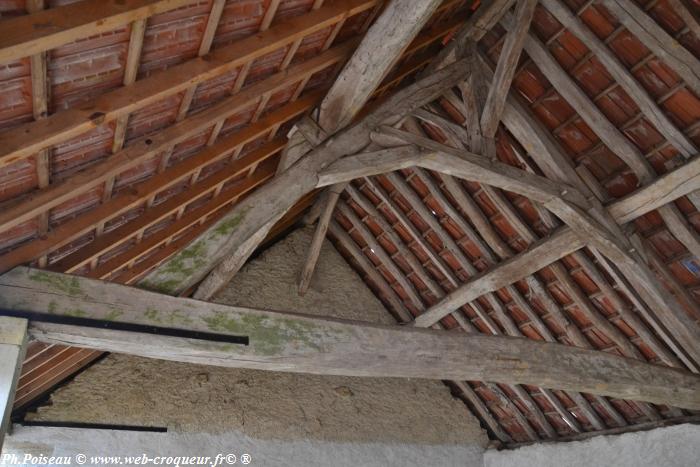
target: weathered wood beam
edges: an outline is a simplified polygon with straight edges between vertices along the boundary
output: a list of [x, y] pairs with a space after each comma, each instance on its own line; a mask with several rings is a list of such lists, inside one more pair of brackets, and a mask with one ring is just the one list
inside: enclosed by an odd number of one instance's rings
[[[420, 246], [433, 263], [447, 279], [453, 287], [458, 287], [462, 282], [445, 262], [439, 253], [435, 253], [423, 236], [393, 200], [380, 186], [369, 179], [365, 179], [368, 186], [381, 201], [397, 218], [403, 227]], [[465, 269], [468, 274], [475, 275], [476, 271], [461, 251], [456, 243], [445, 230], [427, 210], [425, 206], [417, 195], [395, 174], [389, 174], [389, 179], [400, 194], [406, 198], [410, 205], [415, 207], [417, 213], [431, 228], [439, 237], [447, 249], [458, 260], [461, 267]], [[586, 399], [575, 393], [571, 393], [572, 398], [593, 425], [602, 429], [604, 425]], [[500, 329], [493, 321], [478, 301], [473, 301], [469, 305], [484, 322], [492, 334], [501, 334]], [[455, 318], [462, 328], [466, 330], [468, 322], [464, 320], [458, 312], [454, 312], [450, 315]], [[613, 416], [616, 412], [614, 408], [611, 412]]]
[[119, 1], [87, 0], [79, 3], [61, 6], [23, 16], [3, 20], [3, 33], [0, 39], [0, 64], [46, 51], [77, 40], [117, 29], [125, 24], [187, 5], [191, 0], [127, 0]]
[[[225, 0], [214, 0], [203, 32], [198, 51], [199, 58], [209, 53], [225, 4]], [[181, 121], [186, 118], [194, 98], [198, 85], [199, 84], [195, 84], [186, 88], [181, 99], [175, 120], [177, 122]], [[167, 168], [175, 146], [175, 144], [165, 150], [161, 156], [157, 171], [162, 172]], [[207, 145], [212, 145], [215, 141], [223, 125], [223, 123], [215, 125], [207, 141]], [[156, 198], [149, 198], [146, 204], [150, 207], [154, 202]], [[257, 118], [254, 116], [252, 120], [254, 122]], [[262, 95], [270, 97], [267, 93]]]
[[[661, 309], [670, 309], [671, 313], [662, 313], [659, 317], [674, 333], [682, 343], [683, 349], [695, 355], [692, 359], [700, 359], [700, 348], [696, 345], [700, 338], [700, 332], [697, 325], [691, 323], [688, 317], [673, 298], [660, 288], [653, 274], [629, 244], [626, 248], [605, 251], [606, 256], [611, 254], [616, 257], [614, 261], [625, 266], [620, 266], [644, 299], [651, 300], [653, 307]], [[532, 117], [512, 98], [504, 114], [504, 122], [528, 150], [549, 177], [575, 184], [580, 189], [586, 191], [585, 185], [571, 166], [567, 158], [558, 156], [557, 144], [540, 128], [533, 127]], [[537, 55], [550, 71], [549, 80], [558, 80], [557, 89], [568, 94], [567, 99], [578, 94], [576, 108], [585, 110], [584, 114], [590, 114], [587, 122], [593, 128], [607, 126], [601, 132], [611, 138], [624, 140], [617, 129], [611, 126], [605, 118], [595, 106], [586, 104], [589, 99], [573, 84], [564, 75], [548, 54], [535, 47], [528, 49], [528, 44], [536, 44], [536, 39], [526, 41], [526, 50]], [[662, 208], [668, 214], [663, 218], [676, 227], [675, 232], [686, 233], [686, 245], [693, 249], [694, 242], [693, 235], [689, 230], [673, 204]], [[688, 188], [695, 188], [692, 183], [696, 173], [688, 171], [683, 178]], [[629, 242], [622, 233], [618, 232], [616, 236], [621, 245]], [[629, 145], [631, 157], [637, 157], [639, 151]], [[644, 171], [649, 165], [642, 158], [639, 165]], [[692, 369], [696, 364], [690, 360], [686, 362]], [[679, 192], [684, 195], [692, 190]], [[608, 222], [609, 228], [614, 226]], [[662, 190], [671, 188], [667, 186]], [[608, 213], [607, 218], [612, 219]]]
[[[197, 298], [209, 298], [220, 289], [240, 267], [255, 247], [254, 236], [260, 233], [264, 226], [278, 219], [302, 196], [317, 186], [319, 171], [344, 155], [359, 152], [370, 143], [369, 132], [381, 124], [394, 125], [405, 115], [433, 100], [445, 90], [463, 79], [469, 72], [465, 62], [459, 61], [395, 94], [362, 120], [351, 127], [335, 135], [331, 144], [325, 142], [241, 204], [197, 241], [148, 277], [148, 284], [161, 290], [173, 291], [187, 288], [201, 280], [213, 265], [217, 265], [213, 273], [202, 284], [196, 293]], [[173, 264], [180, 264], [180, 260], [186, 260], [187, 268], [173, 268]], [[197, 253], [193, 259], [191, 248], [195, 248]]]
[[466, 44], [477, 42], [496, 25], [515, 2], [515, 0], [486, 0], [481, 2], [477, 9], [454, 36], [444, 49], [438, 54], [433, 63], [430, 64], [425, 73], [429, 73], [449, 64], [456, 60], [463, 50]]
[[368, 176], [376, 175], [417, 165], [421, 155], [420, 149], [414, 145], [404, 145], [395, 147], [360, 153], [340, 159], [321, 171], [318, 183], [318, 187], [342, 183]]
[[197, 338], [184, 338], [138, 332], [44, 322], [33, 318], [29, 324], [29, 335], [42, 341], [74, 345], [171, 360], [278, 371], [355, 376], [414, 377], [438, 379], [477, 380], [524, 384], [609, 395], [623, 399], [642, 400], [693, 409], [700, 409], [700, 376], [679, 370], [652, 365], [604, 353], [530, 340], [424, 330], [408, 327], [386, 326], [227, 306], [161, 295], [125, 286], [26, 268], [17, 268], [0, 278], [0, 308], [36, 313], [48, 318], [75, 316], [77, 309], [82, 318], [215, 334], [248, 339], [247, 345]]
[[564, 230], [562, 229], [552, 236], [533, 245], [526, 251], [514, 256], [495, 267], [471, 279], [449, 294], [442, 300], [416, 319], [415, 325], [421, 327], [427, 327], [442, 318], [453, 309], [458, 308], [471, 301], [487, 293], [496, 291], [536, 272], [563, 257], [584, 246], [584, 242], [570, 229]]
[[[139, 68], [146, 26], [146, 19], [140, 19], [131, 24], [130, 36], [126, 63], [124, 69], [124, 74], [122, 82], [124, 86], [132, 85], [136, 80]], [[115, 153], [121, 150], [124, 144], [129, 115], [127, 114], [117, 118], [115, 124], [114, 139], [111, 152]]]
[[[492, 266], [496, 261], [488, 246], [481, 238], [452, 206], [433, 180], [424, 170], [416, 168], [414, 172], [449, 216], [459, 227], [479, 250], [483, 259]], [[524, 337], [523, 333], [508, 313], [506, 307], [495, 294], [487, 294], [486, 297], [493, 308], [506, 334], [516, 337]], [[518, 304], [543, 336], [544, 340], [555, 342], [554, 338], [521, 294], [514, 286], [510, 285], [505, 289]], [[556, 430], [552, 427], [524, 388], [517, 386], [513, 390], [526, 405], [533, 414], [549, 438], [557, 438]], [[564, 421], [572, 428], [581, 430], [576, 421], [569, 412], [565, 410], [555, 395], [546, 389], [541, 389], [542, 393], [553, 405]], [[468, 268], [471, 275], [476, 273], [476, 268]], [[499, 330], [493, 334], [500, 334]], [[437, 297], [442, 298], [444, 293]]]
[[[325, 136], [331, 135], [349, 124], [364, 106], [381, 82], [435, 11], [441, 0], [431, 0], [422, 2], [417, 6], [412, 0], [392, 0], [381, 13], [374, 24], [370, 27], [351, 59], [347, 62], [320, 105], [317, 114], [319, 131], [312, 131], [312, 135], [321, 133]], [[326, 235], [328, 221], [340, 194], [347, 184], [342, 182], [333, 186], [321, 219], [316, 228], [309, 253], [300, 277], [299, 290], [300, 294], [304, 293], [310, 282], [320, 250], [321, 244]], [[317, 146], [319, 141], [308, 140], [308, 146], [313, 147]], [[306, 137], [303, 127], [299, 131]]]
[[700, 156], [695, 156], [686, 163], [662, 175], [647, 185], [610, 204], [608, 208], [611, 216], [621, 223], [627, 223], [637, 218], [679, 198], [700, 189]]
[[[542, 0], [541, 4], [565, 27], [579, 38], [591, 51], [625, 92], [632, 98], [642, 113], [661, 134], [686, 158], [696, 155], [697, 149], [690, 139], [679, 129], [673, 123], [667, 115], [618, 58], [582, 21], [577, 18], [561, 0]], [[681, 0], [672, 0], [678, 2]]]
[[441, 2], [440, 0], [428, 0], [417, 4], [411, 0], [391, 0], [369, 29], [352, 57], [345, 66], [322, 102], [319, 109], [318, 124], [330, 135], [339, 129], [345, 127], [364, 105], [385, 76], [426, 22]]
[[[497, 234], [478, 206], [465, 194], [458, 182], [448, 175], [440, 174], [447, 189], [466, 213], [482, 235], [498, 255], [503, 259], [512, 257], [513, 253], [509, 246]], [[480, 186], [496, 205], [511, 225], [522, 234], [524, 239], [530, 243], [536, 241], [536, 236], [514, 211], [509, 201], [497, 190], [487, 185]], [[585, 337], [571, 324], [545, 289], [534, 275], [528, 278], [542, 293], [543, 299], [548, 301], [550, 311], [558, 320], [562, 328], [566, 330], [575, 345], [585, 348], [592, 348]], [[540, 333], [544, 340], [551, 342], [556, 342], [554, 337], [536, 312], [532, 310], [528, 303], [516, 288], [510, 285], [506, 289]], [[594, 427], [601, 430], [605, 426], [595, 411], [584, 397], [577, 393], [568, 393]], [[624, 426], [627, 422], [610, 403], [606, 398], [595, 396], [597, 401], [619, 426]], [[471, 140], [472, 135], [452, 129], [456, 135], [456, 143], [459, 147]], [[437, 125], [441, 128], [452, 128], [448, 121], [432, 119], [432, 123]], [[517, 327], [511, 325], [504, 328], [517, 335], [522, 335]], [[571, 420], [563, 413], [563, 418], [572, 428], [576, 427], [575, 419]], [[461, 217], [458, 212], [451, 212], [452, 219], [457, 219]], [[544, 392], [545, 396], [554, 404], [555, 397]], [[462, 229], [472, 229], [468, 224], [464, 224]], [[449, 205], [446, 200], [443, 203], [446, 209]], [[506, 314], [502, 319], [506, 320], [510, 318]], [[496, 263], [492, 258], [491, 263]]]
[[[420, 50], [425, 49], [449, 34], [464, 22], [459, 18], [454, 18], [437, 27], [421, 33], [411, 44], [405, 52], [404, 55], [413, 55]], [[422, 52], [418, 58], [410, 61], [388, 76], [375, 91], [375, 97], [397, 85], [407, 76], [424, 66], [434, 55], [428, 50]], [[293, 128], [290, 132], [290, 143], [282, 155], [278, 169], [278, 173], [282, 172], [295, 163], [298, 159], [311, 150], [313, 146], [305, 137]], [[438, 7], [439, 11], [452, 2], [447, 2]], [[297, 92], [306, 84], [302, 81]], [[325, 134], [319, 126], [318, 129]]]
[[522, 0], [516, 4], [513, 28], [508, 32], [503, 46], [481, 116], [480, 123], [482, 133], [484, 137], [493, 138], [497, 131], [501, 116], [523, 47], [538, 0]]
[[4, 316], [0, 316], [0, 406], [3, 410], [0, 425], [0, 450], [2, 447], [3, 441], [10, 425], [10, 420], [17, 383], [26, 349], [28, 321], [26, 319]]
[[[530, 34], [525, 43], [525, 49], [532, 60], [557, 90], [568, 102], [608, 148], [609, 148], [629, 166], [642, 184], [646, 184], [656, 177], [651, 166], [641, 153], [638, 148], [611, 123], [594, 103], [578, 86], [561, 67], [537, 38]], [[672, 234], [695, 256], [700, 257], [700, 235], [689, 225], [676, 206], [672, 204], [658, 208], [659, 212]], [[512, 18], [507, 16], [503, 23], [508, 29], [512, 28]]]
[[45, 120], [19, 126], [0, 135], [0, 168], [35, 153], [43, 148], [64, 142], [105, 123], [149, 105], [166, 97], [183, 91], [191, 86], [235, 70], [243, 65], [284, 46], [300, 37], [304, 37], [337, 23], [343, 18], [360, 13], [374, 6], [378, 0], [340, 0], [310, 13], [286, 20], [263, 33], [242, 39], [228, 46], [219, 48], [203, 57], [199, 57], [137, 81], [130, 86], [119, 88], [104, 94], [88, 104], [54, 113]]
[[428, 150], [418, 160], [419, 166], [465, 179], [479, 182], [517, 193], [546, 205], [550, 204], [555, 200], [561, 200], [583, 206], [587, 205], [584, 197], [574, 188], [522, 170], [514, 167], [465, 150], [453, 148], [427, 138], [415, 135], [405, 131], [383, 126], [380, 133], [391, 136], [422, 147]]
[[[48, 67], [47, 60], [49, 55], [45, 52], [40, 52], [30, 56], [30, 64], [32, 88], [32, 112], [35, 121], [46, 118], [48, 114], [49, 98], [50, 87], [48, 83]], [[36, 164], [37, 186], [40, 189], [45, 188], [50, 182], [50, 163], [51, 151], [48, 147], [39, 151], [36, 155]], [[39, 12], [45, 8], [45, 4], [44, 0], [28, 0], [26, 3], [27, 12], [31, 14]], [[45, 235], [49, 229], [49, 217], [47, 213], [39, 217], [39, 223], [38, 230], [40, 235]], [[42, 256], [39, 260], [39, 265], [44, 267], [47, 263], [47, 256]]]
[[317, 261], [319, 257], [322, 245], [325, 239], [328, 227], [335, 207], [340, 195], [345, 188], [345, 183], [331, 186], [325, 199], [325, 203], [320, 215], [318, 223], [314, 233], [307, 257], [300, 275], [298, 290], [299, 295], [304, 295], [309, 287]]

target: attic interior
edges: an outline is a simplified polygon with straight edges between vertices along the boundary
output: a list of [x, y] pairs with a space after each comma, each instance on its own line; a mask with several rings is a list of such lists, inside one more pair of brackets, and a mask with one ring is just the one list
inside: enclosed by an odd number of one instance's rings
[[700, 121], [700, 1], [689, 0], [0, 0], [0, 401], [3, 405], [0, 465], [61, 465], [61, 459], [88, 465], [184, 465], [188, 456], [211, 456], [205, 465], [454, 465], [483, 467], [541, 465], [692, 466], [700, 455]]

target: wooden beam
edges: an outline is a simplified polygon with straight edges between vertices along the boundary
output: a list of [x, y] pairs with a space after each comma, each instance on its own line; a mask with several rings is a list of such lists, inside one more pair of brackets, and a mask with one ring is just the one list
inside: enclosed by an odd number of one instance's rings
[[[541, 4], [565, 27], [579, 38], [591, 51], [621, 87], [634, 101], [642, 113], [657, 130], [686, 158], [696, 155], [697, 151], [691, 140], [680, 130], [675, 126], [671, 120], [644, 88], [638, 82], [615, 54], [608, 48], [606, 44], [579, 20], [561, 0], [542, 0]], [[672, 0], [678, 2], [681, 0]]]
[[[460, 229], [479, 250], [483, 260], [491, 266], [497, 261], [488, 246], [455, 209], [433, 180], [424, 170], [416, 168], [413, 173], [428, 187], [431, 194]], [[555, 343], [555, 340], [544, 324], [517, 289], [512, 285], [505, 288], [505, 289], [538, 330], [545, 340]], [[524, 337], [523, 333], [508, 313], [507, 308], [495, 294], [487, 294], [486, 298], [493, 308], [506, 334], [516, 337]], [[537, 421], [549, 438], [557, 438], [557, 434], [525, 389], [516, 385], [513, 390], [534, 415]], [[580, 431], [576, 421], [569, 412], [565, 410], [555, 395], [546, 389], [541, 389], [542, 393], [552, 404], [565, 422], [571, 427]], [[470, 275], [476, 274], [476, 268], [468, 268]], [[499, 330], [493, 334], [500, 334]], [[443, 294], [437, 298], [442, 298]]]
[[[635, 145], [613, 125], [590, 99], [565, 72], [539, 40], [530, 34], [525, 44], [525, 49], [533, 61], [557, 90], [568, 102], [608, 148], [609, 148], [629, 166], [643, 185], [649, 182], [655, 177], [654, 170]], [[660, 214], [671, 232], [695, 256], [700, 257], [700, 236], [687, 223], [678, 209], [675, 205], [669, 205], [658, 208]], [[512, 28], [512, 18], [508, 17], [502, 23], [508, 28]]]
[[183, 91], [191, 86], [235, 70], [243, 65], [280, 48], [300, 37], [304, 37], [335, 24], [342, 19], [362, 12], [374, 6], [378, 0], [340, 0], [307, 14], [286, 20], [263, 33], [242, 39], [230, 45], [216, 49], [204, 57], [199, 57], [171, 67], [166, 71], [155, 73], [126, 87], [121, 87], [102, 95], [87, 105], [57, 112], [40, 122], [29, 123], [3, 133], [0, 139], [0, 168], [35, 153], [41, 149], [64, 142], [105, 123]]
[[[646, 317], [651, 324], [689, 368], [697, 368], [697, 363], [700, 356], [700, 347], [696, 346], [700, 339], [700, 329], [693, 323], [674, 299], [660, 287], [654, 275], [624, 234], [617, 232], [617, 239], [628, 244], [626, 249], [628, 254], [623, 254], [619, 251], [606, 251], [606, 255], [611, 254], [615, 257], [614, 261], [624, 274], [617, 281], [623, 285], [628, 278], [641, 297], [654, 309], [669, 311]], [[510, 103], [504, 115], [504, 122], [548, 177], [555, 180], [562, 180], [575, 185], [585, 193], [592, 202], [596, 203], [596, 198], [571, 165], [569, 160], [550, 135], [541, 128], [525, 108], [517, 99], [509, 98]], [[695, 165], [686, 166], [687, 170], [675, 170], [655, 181], [650, 186], [639, 190], [630, 196], [607, 206], [607, 217], [615, 222], [627, 221], [632, 218], [621, 215], [628, 210], [634, 210], [630, 203], [639, 202], [640, 210], [638, 214], [646, 213], [658, 206], [655, 200], [661, 199], [671, 201], [668, 197], [670, 193], [682, 195], [697, 189]], [[671, 329], [675, 337], [671, 338], [663, 328]], [[646, 308], [641, 302], [638, 307], [644, 313]], [[681, 348], [676, 347], [676, 340], [681, 343]], [[694, 164], [698, 162], [694, 159], [688, 164]]]
[[318, 374], [354, 376], [409, 377], [436, 379], [483, 380], [507, 383], [517, 383], [610, 395], [624, 399], [642, 400], [693, 409], [700, 409], [700, 376], [674, 369], [652, 365], [608, 354], [529, 340], [433, 331], [407, 327], [387, 326], [228, 306], [162, 295], [124, 286], [27, 268], [18, 268], [0, 277], [0, 308], [36, 313], [48, 319], [73, 316], [79, 309], [83, 318], [208, 333], [248, 339], [247, 345], [210, 340], [209, 335], [186, 339], [164, 335], [89, 327], [79, 322], [68, 325], [41, 321], [35, 317], [29, 322], [29, 335], [44, 342], [69, 344], [150, 357], [223, 366]]
[[[123, 85], [126, 86], [133, 84], [136, 80], [140, 63], [142, 47], [145, 35], [146, 23], [146, 18], [140, 20], [134, 21], [131, 25], [129, 44], [127, 52], [127, 58], [124, 70]], [[115, 153], [121, 150], [124, 144], [129, 115], [127, 114], [117, 118], [115, 124], [114, 139], [111, 152]]]
[[[388, 178], [398, 191], [417, 212], [417, 213], [439, 237], [447, 249], [457, 260], [461, 268], [468, 274], [473, 277], [478, 274], [476, 269], [465, 256], [454, 240], [428, 211], [422, 201], [398, 175], [389, 173]], [[398, 217], [404, 227], [423, 248], [438, 266], [442, 263], [440, 256], [434, 255], [430, 247], [413, 225], [393, 204], [389, 198], [388, 206], [393, 208], [392, 212]], [[569, 395], [579, 407], [589, 421], [595, 426], [604, 426], [595, 412], [584, 397], [576, 393], [570, 393]], [[502, 322], [504, 329], [515, 335], [521, 335], [519, 331], [506, 314], [502, 312], [503, 308], [497, 296], [490, 296], [489, 302], [495, 310], [499, 310], [499, 318]], [[480, 303], [476, 300], [468, 304], [474, 310], [479, 318], [484, 321], [492, 334], [501, 334], [501, 330], [486, 312]], [[453, 286], [458, 286], [462, 283], [448, 267], [447, 267], [441, 270]], [[451, 316], [455, 318], [462, 328], [469, 332], [470, 328], [465, 320], [461, 319], [459, 312], [452, 312]], [[375, 185], [374, 190], [379, 193], [382, 200], [387, 198], [379, 187]], [[608, 410], [604, 398], [599, 397], [601, 404]], [[611, 416], [615, 416], [616, 412], [613, 408], [610, 412]], [[442, 298], [442, 294], [437, 298]]]
[[[426, 48], [446, 36], [463, 22], [461, 18], [457, 18], [440, 25], [441, 27], [437, 28], [433, 28], [420, 34], [411, 44], [405, 52], [405, 54], [414, 54], [418, 51]], [[283, 171], [293, 164], [301, 157], [312, 149], [313, 147], [305, 137], [293, 128], [290, 132], [290, 143], [283, 153], [278, 169], [278, 173]], [[412, 60], [408, 63], [389, 75], [375, 91], [375, 96], [380, 95], [388, 89], [396, 86], [407, 76], [426, 64], [433, 55], [425, 52], [416, 60]], [[300, 92], [306, 84], [306, 80], [302, 80], [295, 93]], [[444, 4], [439, 8], [441, 9], [447, 4]], [[323, 131], [319, 126], [319, 131]]]
[[476, 43], [498, 23], [515, 2], [515, 0], [485, 0], [480, 2], [478, 9], [474, 12], [446, 46], [428, 67], [425, 73], [429, 73], [449, 64], [456, 60], [463, 50], [466, 45], [470, 43]]
[[318, 123], [329, 134], [335, 133], [338, 129], [345, 127], [364, 105], [381, 81], [401, 55], [402, 51], [408, 46], [441, 2], [440, 0], [427, 0], [417, 4], [411, 0], [394, 0], [389, 3], [369, 29], [351, 59], [343, 69], [321, 104]]
[[[50, 87], [48, 83], [48, 77], [47, 52], [40, 52], [30, 56], [31, 77], [32, 85], [32, 106], [34, 121], [48, 117]], [[51, 151], [48, 147], [39, 151], [36, 155], [36, 164], [37, 188], [42, 189], [49, 185], [51, 168], [50, 165]], [[45, 8], [45, 4], [44, 0], [28, 0], [26, 3], [27, 12], [31, 14], [39, 12]], [[39, 225], [38, 230], [40, 235], [45, 235], [49, 229], [49, 215], [46, 213], [39, 217]], [[39, 259], [39, 266], [45, 266], [48, 260], [45, 255]]]
[[462, 178], [501, 188], [521, 195], [547, 205], [557, 199], [583, 206], [587, 205], [584, 197], [573, 187], [555, 182], [541, 176], [529, 173], [514, 167], [465, 150], [453, 148], [424, 137], [414, 135], [405, 131], [382, 126], [381, 132], [389, 136], [396, 137], [409, 143], [416, 144], [428, 150], [418, 160], [418, 164], [422, 167]]
[[415, 145], [404, 145], [370, 152], [364, 152], [342, 158], [320, 172], [318, 184], [319, 187], [337, 184], [368, 176], [380, 174], [414, 166], [418, 163], [422, 153]]
[[621, 223], [627, 223], [681, 197], [700, 189], [700, 156], [695, 156], [686, 163], [664, 174], [645, 186], [610, 204], [608, 208], [610, 215]]
[[104, 2], [104, 0], [87, 0], [79, 3], [61, 6], [28, 15], [3, 20], [3, 34], [0, 38], [0, 64], [46, 51], [74, 41], [113, 30], [131, 22], [188, 5], [192, 0], [125, 0]]
[[10, 417], [12, 410], [15, 391], [26, 349], [28, 320], [19, 318], [0, 316], [0, 405], [3, 409], [0, 427], [0, 448], [2, 448], [4, 438], [10, 426]]
[[484, 137], [493, 138], [498, 128], [505, 103], [516, 69], [538, 0], [523, 0], [517, 3], [514, 15], [514, 26], [507, 34], [497, 65], [480, 120], [481, 131]]
[[[398, 317], [399, 321], [404, 323], [412, 321], [412, 315], [405, 307], [398, 296], [386, 281], [384, 277], [379, 273], [348, 234], [335, 221], [331, 221], [329, 231], [339, 245], [349, 253], [372, 284], [379, 289], [381, 297], [388, 301]], [[505, 431], [491, 413], [481, 399], [468, 383], [459, 381], [451, 381], [465, 396], [479, 416], [498, 439], [505, 442], [511, 438]]]
[[[441, 0], [430, 0], [422, 2], [417, 6], [412, 0], [393, 0], [382, 12], [374, 24], [370, 27], [354, 54], [346, 64], [319, 107], [317, 120], [322, 134], [329, 135], [348, 125], [364, 106], [381, 82], [435, 11]], [[313, 238], [310, 251], [300, 277], [299, 289], [300, 295], [305, 292], [310, 282], [320, 250], [322, 241], [326, 236], [328, 222], [340, 194], [346, 186], [344, 182], [333, 186], [326, 206]], [[309, 141], [309, 147], [315, 147], [319, 141]], [[295, 52], [290, 49], [289, 56]]]
[[584, 246], [583, 241], [571, 230], [559, 231], [549, 238], [532, 245], [531, 248], [501, 263], [497, 266], [471, 279], [449, 294], [441, 301], [429, 309], [415, 320], [415, 325], [419, 327], [428, 327], [446, 315], [453, 309], [458, 308], [484, 294], [498, 290], [534, 273], [563, 257]]
[[[255, 166], [273, 156], [284, 146], [285, 139], [278, 139], [266, 144], [244, 156], [198, 183], [193, 184], [186, 190], [174, 195], [163, 202], [144, 211], [135, 222], [128, 222], [99, 237], [89, 244], [70, 255], [51, 265], [52, 270], [70, 273], [98, 258], [104, 253], [132, 239], [134, 235], [166, 219], [175, 213], [181, 208], [211, 194], [219, 186], [238, 176], [247, 172], [250, 167]], [[171, 170], [168, 175], [173, 175]]]
[[319, 257], [322, 245], [335, 207], [340, 195], [345, 187], [345, 183], [339, 185], [335, 185], [329, 188], [328, 196], [325, 197], [325, 204], [319, 218], [318, 224], [315, 230], [306, 260], [300, 276], [298, 292], [301, 297], [306, 293], [310, 284], [317, 261]]
[[[210, 297], [229, 280], [255, 248], [254, 236], [265, 237], [261, 229], [269, 223], [278, 219], [302, 196], [317, 186], [317, 174], [323, 168], [346, 154], [359, 152], [370, 143], [369, 132], [381, 124], [393, 125], [402, 117], [435, 98], [446, 89], [463, 79], [469, 73], [466, 64], [460, 61], [408, 87], [391, 97], [361, 121], [336, 135], [331, 145], [327, 142], [321, 145], [241, 204], [197, 241], [174, 258], [171, 262], [191, 255], [190, 248], [197, 248], [200, 254], [197, 262], [188, 261], [190, 266], [183, 271], [176, 270], [166, 264], [150, 275], [147, 282], [154, 287], [171, 286], [164, 289], [170, 291], [177, 290], [187, 284], [186, 288], [202, 279], [212, 266], [218, 264], [214, 272], [200, 286], [195, 296], [199, 298]], [[225, 224], [229, 228], [220, 228]]]

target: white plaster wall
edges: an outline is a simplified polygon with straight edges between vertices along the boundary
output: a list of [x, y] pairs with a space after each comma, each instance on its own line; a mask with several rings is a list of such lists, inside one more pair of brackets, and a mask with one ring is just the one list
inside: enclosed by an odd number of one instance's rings
[[514, 450], [502, 451], [487, 451], [484, 456], [484, 467], [589, 467], [593, 466], [610, 467], [700, 467], [700, 426], [686, 424], [646, 431], [612, 436], [601, 436], [578, 442], [542, 444], [528, 446]]
[[[241, 465], [240, 456], [248, 453], [251, 457], [250, 466], [328, 467], [439, 466], [482, 467], [482, 448], [474, 445], [417, 445], [398, 443], [343, 443], [308, 440], [300, 441], [282, 441], [253, 439], [239, 432], [220, 434], [190, 433], [140, 433], [123, 431], [37, 427], [18, 427], [7, 440], [2, 454], [16, 454], [20, 460], [28, 453], [47, 456], [71, 456], [75, 465], [75, 455], [80, 453], [88, 456], [140, 456], [144, 453], [152, 458], [156, 456], [208, 456], [214, 459], [217, 454], [236, 454], [237, 460], [236, 465]], [[0, 462], [0, 466], [19, 465]]]

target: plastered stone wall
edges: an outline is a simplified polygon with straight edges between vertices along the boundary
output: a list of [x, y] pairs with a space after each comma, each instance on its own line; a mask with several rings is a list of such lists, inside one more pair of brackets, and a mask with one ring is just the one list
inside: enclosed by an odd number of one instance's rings
[[[487, 438], [476, 419], [459, 400], [455, 399], [441, 382], [423, 380], [318, 376], [209, 367], [112, 354], [76, 377], [74, 381], [54, 392], [49, 403], [27, 418], [38, 420], [164, 426], [182, 433], [222, 433], [234, 431], [256, 439], [293, 441], [298, 440], [319, 440], [331, 442], [378, 443], [411, 443], [441, 445], [485, 445]], [[217, 299], [221, 303], [301, 312], [391, 324], [394, 319], [328, 241], [324, 244], [315, 277], [305, 297], [297, 295], [297, 279], [314, 229], [298, 229], [245, 266], [228, 287]]]
[[484, 467], [581, 467], [600, 466], [629, 467], [697, 467], [700, 463], [700, 425], [683, 424], [654, 430], [628, 433], [614, 436], [601, 436], [578, 442], [537, 444], [513, 450], [496, 451], [490, 450], [484, 454]]

